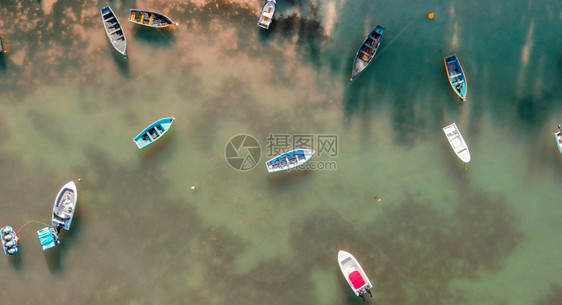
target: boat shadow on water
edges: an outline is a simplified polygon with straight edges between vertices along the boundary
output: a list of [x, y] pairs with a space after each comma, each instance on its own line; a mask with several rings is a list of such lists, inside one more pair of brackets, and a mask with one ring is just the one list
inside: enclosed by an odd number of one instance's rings
[[134, 36], [136, 40], [142, 43], [157, 47], [168, 47], [176, 45], [176, 39], [174, 35], [172, 30], [168, 29], [160, 29], [148, 28], [140, 26], [136, 26], [134, 32]]
[[68, 251], [74, 247], [79, 240], [78, 238], [81, 230], [81, 226], [80, 203], [77, 203], [75, 212], [70, 231], [61, 230], [59, 237], [61, 241], [60, 245], [48, 250], [44, 251], [44, 256], [50, 272], [53, 274], [58, 274], [62, 273], [63, 269], [63, 262], [65, 258]]
[[113, 50], [113, 46], [108, 42], [108, 46], [112, 49], [111, 50], [112, 57], [119, 71], [119, 72], [122, 76], [130, 79], [131, 75], [129, 65], [129, 61], [123, 57], [123, 55]]
[[2, 54], [0, 54], [0, 73], [5, 71], [7, 66], [6, 65], [6, 55]]
[[[24, 251], [20, 251], [17, 255], [9, 255], [9, 259], [8, 257], [9, 262], [13, 269], [18, 270], [18, 271], [21, 270], [22, 264], [22, 260], [23, 260], [22, 256]], [[21, 248], [21, 240], [19, 244], [20, 250]]]
[[284, 192], [292, 188], [296, 187], [307, 179], [310, 179], [312, 176], [312, 170], [296, 169], [292, 170], [269, 174], [268, 181], [268, 186], [271, 192]]
[[166, 155], [170, 155], [173, 151], [172, 147], [175, 140], [175, 134], [174, 130], [169, 130], [167, 133], [155, 142], [142, 149], [141, 150], [141, 161], [143, 164], [147, 163], [154, 164], [155, 161], [164, 159], [162, 157]]

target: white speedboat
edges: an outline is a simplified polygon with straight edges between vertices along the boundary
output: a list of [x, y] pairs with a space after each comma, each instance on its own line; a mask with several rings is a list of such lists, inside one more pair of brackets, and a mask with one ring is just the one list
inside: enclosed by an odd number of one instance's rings
[[268, 0], [264, 5], [261, 12], [257, 25], [262, 28], [267, 29], [268, 29], [273, 19], [274, 14], [276, 9], [276, 0]]
[[75, 183], [72, 181], [70, 181], [61, 188], [55, 200], [52, 217], [52, 222], [53, 226], [57, 228], [57, 233], [62, 228], [69, 231], [74, 216], [77, 199], [77, 189]]
[[469, 163], [471, 159], [470, 153], [468, 147], [457, 126], [455, 123], [453, 123], [442, 128], [452, 148], [459, 158], [465, 163]]
[[345, 278], [349, 285], [356, 295], [364, 299], [364, 294], [369, 293], [372, 298], [371, 289], [373, 286], [359, 263], [354, 257], [354, 256], [347, 252], [342, 250], [338, 251], [338, 262], [341, 270]]

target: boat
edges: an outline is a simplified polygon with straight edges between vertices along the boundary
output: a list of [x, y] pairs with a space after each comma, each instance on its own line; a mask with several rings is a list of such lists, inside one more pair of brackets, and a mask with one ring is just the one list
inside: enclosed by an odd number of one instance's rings
[[125, 35], [120, 23], [112, 10], [109, 6], [107, 6], [101, 9], [101, 15], [105, 30], [108, 37], [111, 43], [116, 50], [120, 53], [126, 57], [126, 51], [127, 43]]
[[53, 248], [57, 246], [61, 243], [60, 239], [57, 233], [54, 228], [50, 227], [46, 227], [37, 231], [39, 240], [43, 250], [47, 250]]
[[276, 0], [267, 0], [262, 9], [257, 25], [262, 28], [267, 29], [268, 29], [273, 19], [274, 14], [276, 9]]
[[468, 147], [457, 126], [455, 122], [442, 128], [452, 148], [459, 158], [465, 163], [469, 163], [471, 158], [470, 153]]
[[305, 163], [315, 155], [315, 150], [303, 149], [296, 149], [298, 150], [293, 150], [276, 157], [266, 162], [266, 165], [269, 172], [276, 172], [293, 169]]
[[13, 227], [9, 226], [5, 226], [0, 230], [0, 234], [4, 251], [6, 255], [16, 255], [19, 251], [19, 239]]
[[[149, 27], [156, 28], [165, 28], [169, 26], [174, 24], [174, 22], [168, 17], [160, 13], [144, 10], [130, 9], [129, 21], [137, 24]], [[178, 23], [175, 23], [177, 27]]]
[[356, 295], [360, 297], [364, 300], [364, 294], [367, 293], [372, 297], [371, 290], [373, 286], [359, 263], [354, 257], [354, 256], [347, 252], [342, 250], [338, 251], [338, 263], [343, 274], [345, 278], [349, 285]]
[[55, 200], [53, 208], [52, 221], [53, 226], [57, 228], [57, 232], [59, 232], [61, 228], [66, 230], [70, 230], [71, 224], [74, 216], [77, 200], [77, 189], [75, 183], [72, 181], [70, 181], [61, 188]]
[[157, 140], [165, 134], [170, 128], [175, 118], [174, 116], [171, 117], [163, 118], [154, 122], [147, 127], [133, 139], [137, 145], [139, 149], [141, 149], [151, 144]]
[[562, 154], [562, 126], [560, 125], [558, 125], [559, 132], [555, 133], [554, 135], [556, 142], [556, 143], [561, 154]]
[[2, 38], [0, 36], [0, 54], [2, 54], [3, 52], [3, 54], [7, 53], [7, 50], [5, 50], [2, 42]]
[[385, 29], [383, 26], [377, 25], [369, 35], [365, 39], [355, 56], [350, 81], [353, 81], [353, 78], [363, 71], [371, 62], [375, 55], [379, 47], [382, 40]]
[[456, 94], [460, 97], [461, 101], [465, 100], [467, 92], [467, 84], [465, 75], [459, 60], [455, 54], [444, 58], [447, 76], [450, 84]]

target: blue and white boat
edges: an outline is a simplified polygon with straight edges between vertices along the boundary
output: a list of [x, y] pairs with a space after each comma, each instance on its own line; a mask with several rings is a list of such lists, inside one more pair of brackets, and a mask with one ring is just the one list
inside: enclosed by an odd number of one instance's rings
[[555, 133], [554, 135], [557, 146], [561, 154], [562, 154], [562, 126], [560, 125], [558, 125], [559, 132]]
[[293, 169], [305, 163], [312, 158], [315, 153], [315, 150], [303, 149], [298, 149], [296, 150], [290, 151], [274, 158], [266, 162], [266, 165], [269, 172], [275, 172]]
[[6, 226], [1, 229], [0, 234], [2, 242], [3, 247], [5, 254], [12, 255], [16, 255], [19, 251], [19, 239], [13, 227], [9, 226]]
[[52, 221], [53, 226], [57, 228], [57, 232], [59, 232], [61, 228], [69, 231], [74, 216], [77, 200], [77, 189], [75, 184], [72, 180], [62, 187], [56, 197], [53, 208]]
[[147, 127], [133, 139], [137, 145], [139, 149], [141, 149], [151, 144], [157, 140], [165, 134], [170, 128], [175, 118], [174, 116], [170, 117], [164, 118], [156, 121]]
[[376, 53], [382, 41], [383, 36], [385, 28], [379, 25], [377, 25], [369, 35], [365, 39], [358, 51], [357, 51], [353, 65], [352, 70], [350, 81], [353, 81], [353, 78], [360, 73], [370, 64]]
[[44, 251], [55, 247], [59, 245], [61, 242], [57, 233], [55, 229], [51, 227], [46, 227], [37, 231], [39, 240]]
[[467, 89], [467, 83], [465, 75], [459, 60], [455, 54], [444, 58], [447, 76], [449, 80], [451, 86], [456, 94], [460, 97], [461, 101], [463, 101], [466, 99]]
[[276, 0], [267, 0], [262, 9], [257, 25], [262, 28], [267, 29], [268, 29], [273, 19], [274, 14], [276, 9]]

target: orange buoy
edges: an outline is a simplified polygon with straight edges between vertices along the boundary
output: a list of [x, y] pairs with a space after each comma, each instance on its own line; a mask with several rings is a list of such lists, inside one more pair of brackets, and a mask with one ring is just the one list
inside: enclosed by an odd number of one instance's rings
[[432, 12], [428, 14], [428, 18], [431, 20], [434, 19], [435, 14]]

